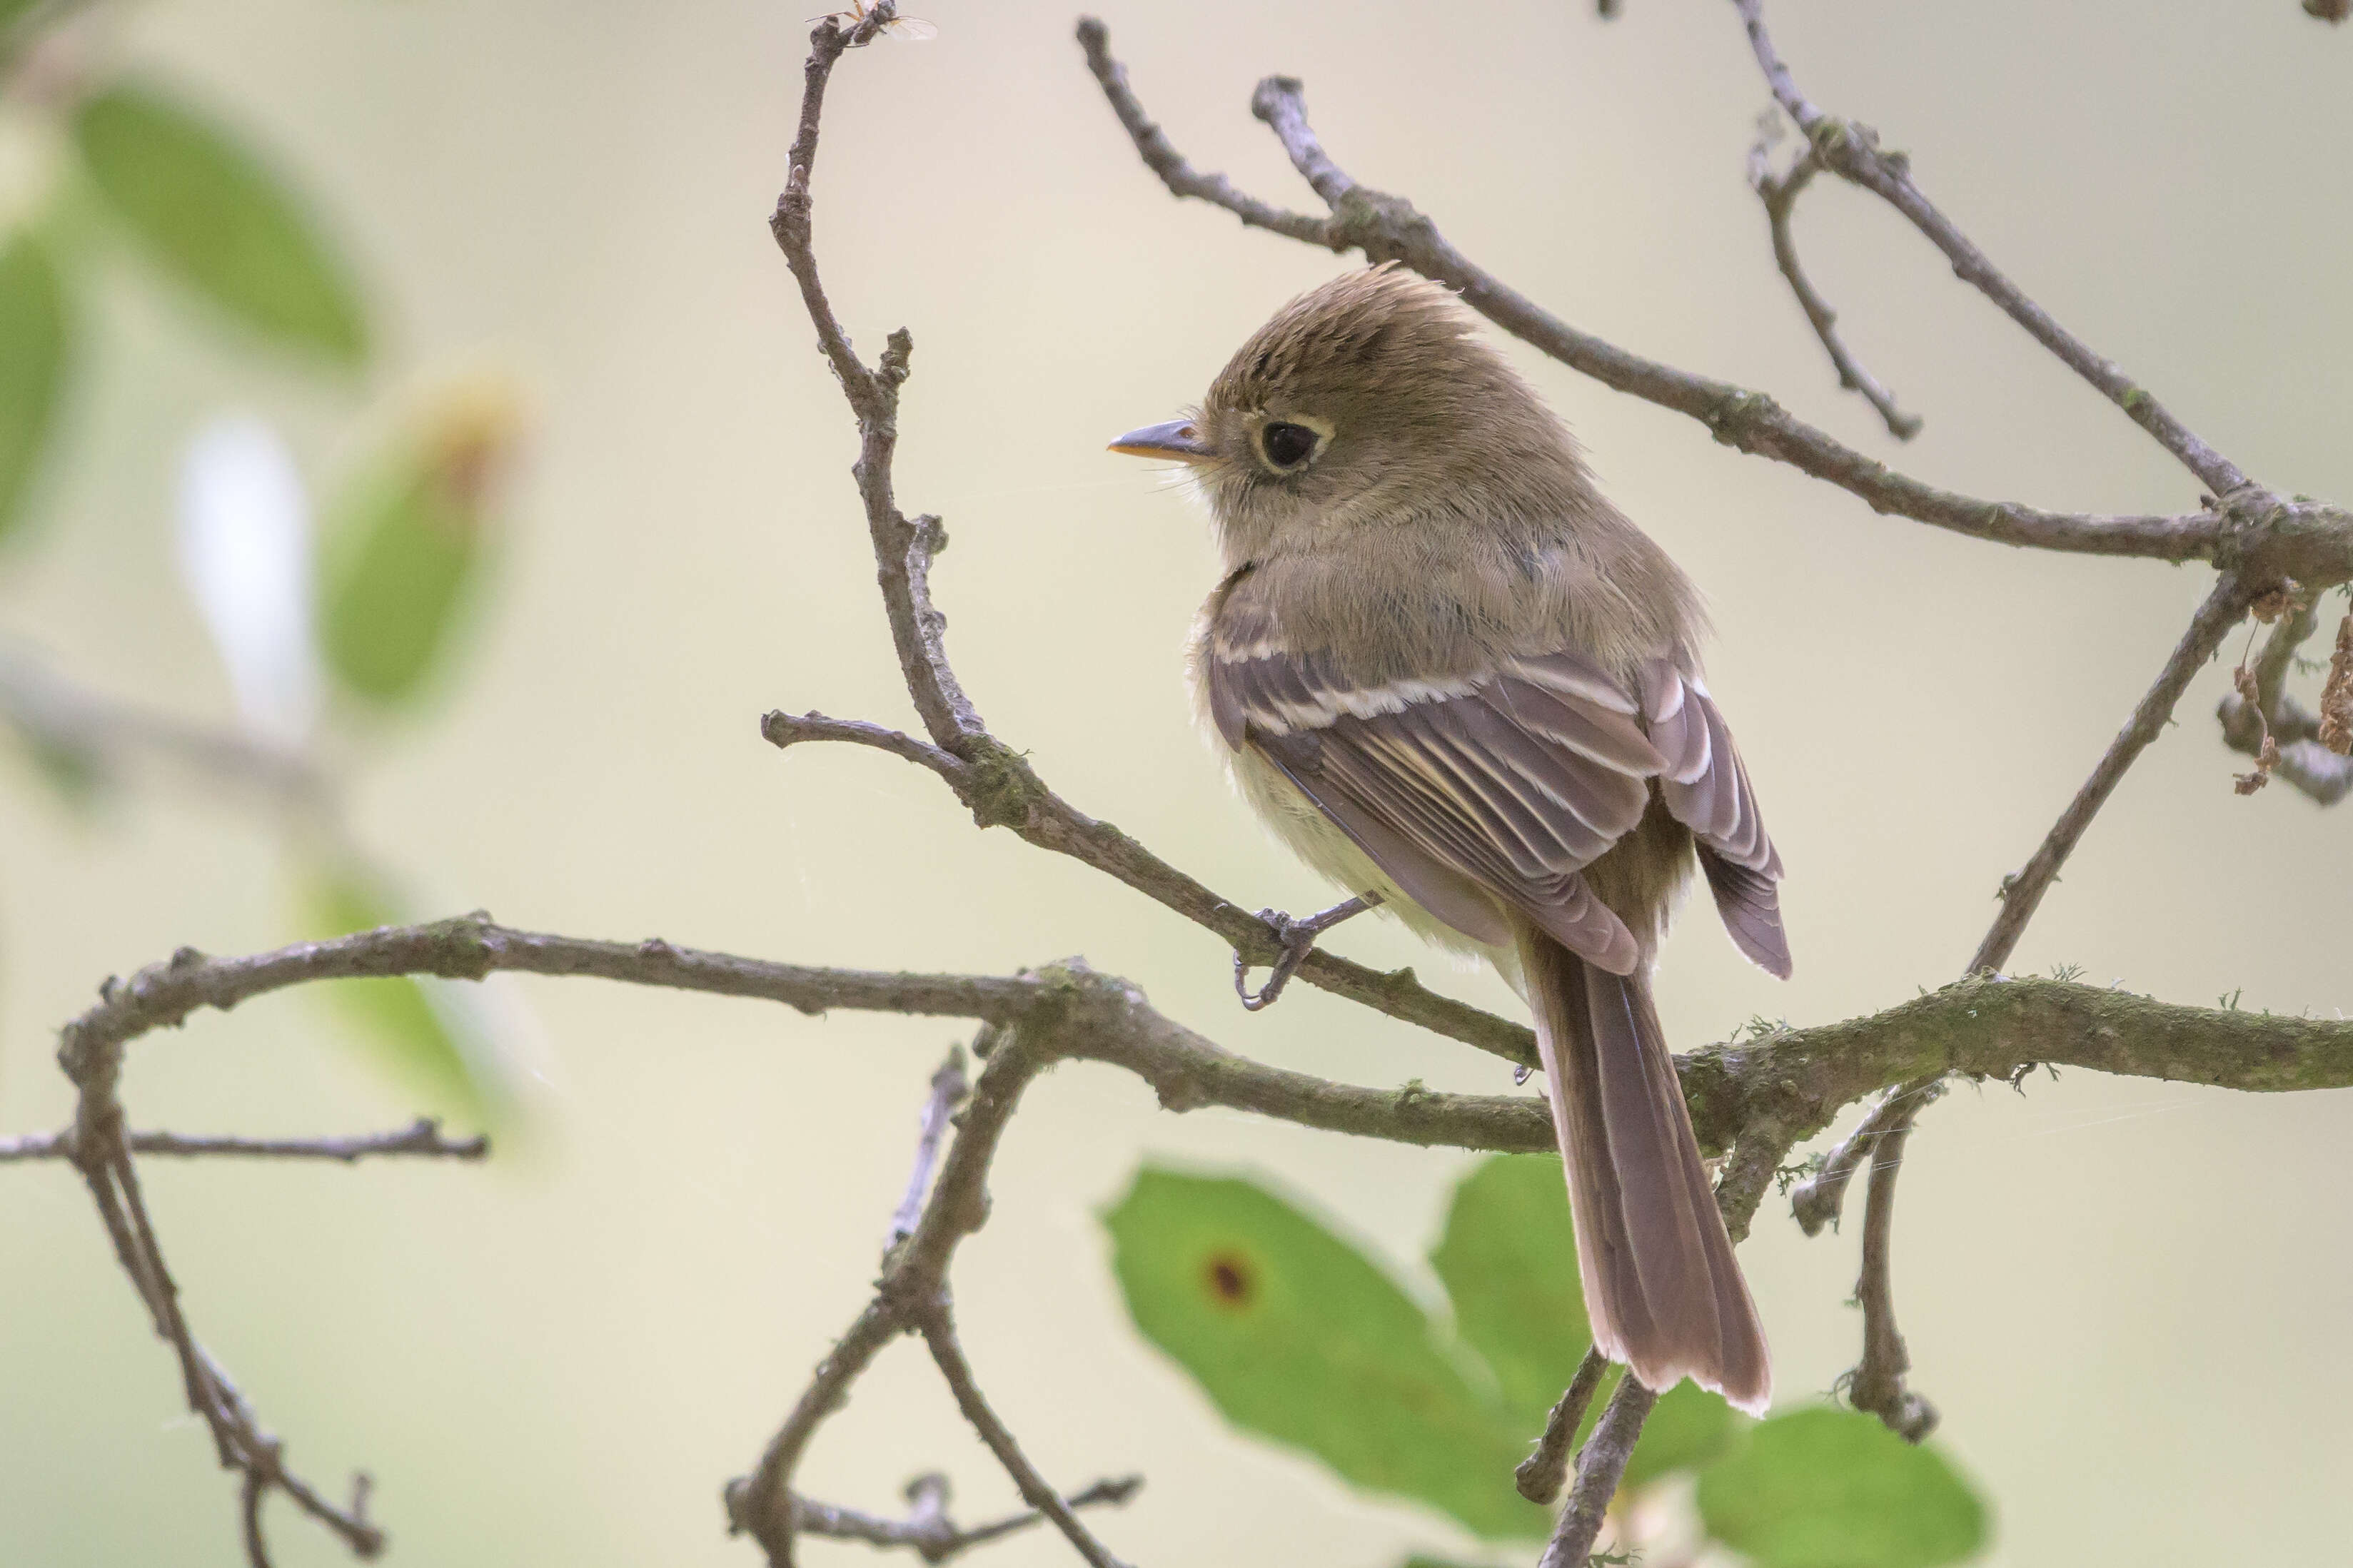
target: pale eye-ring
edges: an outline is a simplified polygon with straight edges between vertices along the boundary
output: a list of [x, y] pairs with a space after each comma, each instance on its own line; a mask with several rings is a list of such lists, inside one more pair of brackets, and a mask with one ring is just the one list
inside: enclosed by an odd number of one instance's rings
[[1298, 468], [1314, 452], [1318, 437], [1315, 431], [1299, 424], [1277, 421], [1266, 425], [1261, 433], [1262, 448], [1268, 462], [1277, 469], [1289, 470]]

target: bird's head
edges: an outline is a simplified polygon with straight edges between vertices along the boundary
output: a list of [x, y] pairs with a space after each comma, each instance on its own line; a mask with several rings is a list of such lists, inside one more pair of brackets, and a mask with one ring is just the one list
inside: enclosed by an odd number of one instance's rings
[[1534, 392], [1476, 332], [1471, 316], [1450, 291], [1390, 263], [1342, 276], [1287, 303], [1233, 355], [1191, 416], [1124, 434], [1109, 449], [1184, 464], [1213, 511], [1230, 563], [1337, 543], [1355, 529], [1426, 526], [1542, 503], [1529, 492], [1581, 473], [1568, 434]]

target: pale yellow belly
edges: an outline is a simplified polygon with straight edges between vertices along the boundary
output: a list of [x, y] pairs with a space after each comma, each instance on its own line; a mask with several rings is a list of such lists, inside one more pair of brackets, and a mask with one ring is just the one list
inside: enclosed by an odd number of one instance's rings
[[1486, 960], [1517, 987], [1516, 952], [1479, 942], [1434, 916], [1409, 896], [1272, 764], [1253, 751], [1227, 753], [1232, 776], [1242, 795], [1275, 836], [1302, 860], [1350, 894], [1379, 893], [1383, 908], [1430, 943], [1452, 952]]

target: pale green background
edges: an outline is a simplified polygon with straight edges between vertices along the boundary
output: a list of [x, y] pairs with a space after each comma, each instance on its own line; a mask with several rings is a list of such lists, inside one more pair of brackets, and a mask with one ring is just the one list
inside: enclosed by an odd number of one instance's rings
[[[187, 432], [225, 405], [266, 410], [324, 479], [386, 396], [453, 366], [512, 366], [535, 409], [512, 545], [459, 679], [362, 769], [361, 830], [411, 871], [427, 904], [566, 932], [694, 943], [811, 963], [999, 970], [1080, 951], [1237, 1049], [1361, 1083], [1507, 1089], [1493, 1060], [1304, 990], [1257, 1018], [1234, 1005], [1215, 940], [1092, 873], [970, 826], [935, 780], [872, 752], [769, 750], [755, 723], [771, 705], [903, 719], [847, 470], [852, 435], [764, 225], [781, 177], [811, 0], [661, 5], [521, 0], [164, 0], [127, 18], [120, 49], [235, 111], [332, 209], [382, 307], [390, 353], [364, 398], [261, 366], [127, 267], [105, 292], [63, 465], [0, 582], [0, 621], [105, 689], [222, 718], [226, 686], [169, 566], [170, 481]], [[368, 1466], [402, 1564], [747, 1563], [716, 1503], [860, 1300], [905, 1167], [916, 1100], [953, 1027], [526, 980], [544, 1042], [536, 1146], [493, 1168], [153, 1169], [153, 1202], [195, 1321], [317, 1479]], [[1080, 65], [1067, 5], [923, 0], [942, 36], [852, 57], [835, 82], [817, 220], [835, 300], [862, 346], [913, 328], [900, 486], [955, 533], [936, 582], [960, 667], [985, 715], [1063, 791], [1240, 901], [1308, 909], [1325, 889], [1267, 849], [1191, 731], [1176, 653], [1213, 565], [1198, 519], [1103, 440], [1176, 410], [1274, 304], [1345, 263], [1166, 197], [1137, 163]], [[1914, 1142], [1898, 1255], [1904, 1328], [1951, 1450], [1997, 1500], [2002, 1563], [2320, 1562], [2339, 1556], [2353, 1442], [2353, 1231], [2341, 1181], [2353, 1098], [2242, 1096], [2078, 1074], [1953, 1093]], [[1783, 847], [1799, 979], [1777, 985], [1694, 921], [1662, 979], [1670, 1032], [1696, 1044], [1759, 1012], [1810, 1022], [1880, 1008], [1955, 974], [2020, 864], [2163, 659], [2206, 574], [2017, 553], [1891, 519], [1515, 350], [1587, 442], [1613, 492], [1712, 592], [1721, 632], [1715, 675]], [[1780, 0], [1781, 43], [1813, 94], [1912, 152], [1924, 184], [2026, 286], [2238, 461], [2282, 489], [2353, 496], [2345, 425], [2353, 43], [2279, 0], [1897, 5]], [[1412, 194], [1465, 250], [1576, 323], [1672, 362], [1765, 387], [1871, 452], [1900, 455], [1833, 380], [1773, 269], [1741, 165], [1763, 95], [1727, 5], [1636, 0], [1608, 27], [1582, 3], [1356, 5], [1123, 4], [1108, 18], [1146, 100], [1196, 161], [1288, 203], [1312, 204], [1244, 105], [1261, 73], [1296, 71], [1335, 154], [1362, 180]], [[1147, 1155], [1273, 1173], [1412, 1274], [1462, 1155], [1368, 1144], [1216, 1112], [1167, 1117], [1132, 1079], [1081, 1065], [1042, 1084], [1004, 1148], [995, 1219], [956, 1273], [971, 1354], [1034, 1456], [1065, 1481], [1141, 1468], [1151, 1485], [1105, 1533], [1142, 1563], [1366, 1564], [1464, 1544], [1436, 1517], [1357, 1500], [1309, 1463], [1236, 1436], [1126, 1326], [1092, 1215]], [[0, 1171], [0, 1559], [13, 1564], [236, 1563], [232, 1497], [68, 1169]], [[2353, 814], [2231, 793], [2211, 670], [2092, 832], [2017, 957], [2177, 1000], [2329, 1013], [2345, 1004]], [[97, 983], [186, 943], [236, 952], [290, 936], [273, 834], [234, 803], [159, 791], [81, 828], [18, 779], [0, 792], [0, 1128], [48, 1128], [67, 1111], [50, 1033]], [[1930, 422], [1902, 464], [1928, 479], [2047, 505], [2181, 510], [2195, 486], [1864, 197], [1826, 188], [1801, 213], [1803, 246], [1867, 358]], [[193, 1131], [359, 1131], [408, 1114], [311, 1000], [280, 996], [138, 1046], [126, 1086], [137, 1121]], [[976, 1514], [1011, 1500], [913, 1350], [899, 1348], [815, 1446], [804, 1479], [817, 1496], [883, 1509], [914, 1470], [946, 1466]], [[1824, 1388], [1854, 1357], [1854, 1234], [1808, 1242], [1774, 1205], [1746, 1251], [1790, 1401]], [[1508, 1007], [1505, 994], [1368, 921], [1335, 945]], [[280, 1564], [342, 1562], [326, 1536], [275, 1510]], [[1064, 1562], [1042, 1536], [990, 1561]]]

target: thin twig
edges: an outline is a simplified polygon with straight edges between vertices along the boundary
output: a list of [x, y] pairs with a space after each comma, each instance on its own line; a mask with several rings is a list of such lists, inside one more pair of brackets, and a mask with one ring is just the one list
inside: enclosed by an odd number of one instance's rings
[[1586, 1568], [1596, 1538], [1658, 1394], [1630, 1375], [1623, 1376], [1578, 1458], [1576, 1479], [1551, 1540], [1537, 1568]]
[[272, 1568], [261, 1521], [261, 1510], [268, 1489], [257, 1471], [248, 1470], [241, 1489], [241, 1521], [243, 1542], [250, 1568]]
[[[478, 1162], [487, 1156], [490, 1147], [487, 1136], [451, 1140], [441, 1133], [438, 1121], [422, 1118], [406, 1128], [394, 1132], [343, 1138], [259, 1139], [231, 1136], [188, 1136], [167, 1131], [132, 1132], [125, 1139], [131, 1153], [185, 1157], [223, 1156], [333, 1161], [349, 1163], [369, 1156], [419, 1156]], [[0, 1162], [73, 1158], [73, 1131], [0, 1138]]]
[[1514, 1469], [1515, 1489], [1530, 1501], [1547, 1507], [1557, 1499], [1567, 1478], [1570, 1448], [1592, 1401], [1611, 1363], [1597, 1346], [1589, 1346], [1566, 1391], [1553, 1407], [1535, 1451]]
[[[1144, 1485], [1144, 1477], [1133, 1474], [1120, 1478], [1101, 1479], [1063, 1500], [1071, 1510], [1098, 1506], [1124, 1506]], [[1047, 1516], [1034, 1509], [962, 1531], [962, 1543], [966, 1546], [981, 1544], [1040, 1522]]]
[[185, 1396], [191, 1411], [205, 1421], [215, 1440], [216, 1458], [222, 1468], [240, 1472], [240, 1489], [280, 1489], [307, 1512], [335, 1531], [356, 1557], [371, 1558], [381, 1552], [385, 1536], [364, 1518], [363, 1490], [350, 1510], [337, 1509], [283, 1467], [281, 1442], [261, 1428], [252, 1410], [215, 1360], [195, 1341], [179, 1304], [178, 1290], [161, 1253], [130, 1155], [119, 1136], [120, 1111], [107, 1111], [91, 1120], [91, 1131], [78, 1130], [74, 1161], [83, 1173], [120, 1259], [151, 1316], [156, 1333], [173, 1346], [183, 1371]]
[[1238, 191], [1223, 175], [1196, 172], [1144, 110], [1128, 82], [1124, 67], [1109, 54], [1107, 29], [1099, 19], [1090, 16], [1080, 19], [1077, 31], [1091, 71], [1144, 162], [1176, 195], [1203, 200], [1236, 214], [1244, 224], [1337, 251], [1347, 247], [1326, 220], [1276, 207]]
[[1808, 139], [1816, 158], [1833, 173], [1880, 195], [1906, 217], [1947, 257], [1957, 275], [1988, 297], [2050, 353], [2115, 404], [2202, 481], [2213, 494], [2227, 500], [2254, 488], [2240, 469], [2182, 424], [2117, 366], [2069, 332], [1994, 265], [1970, 239], [1926, 198], [1912, 180], [1906, 156], [1882, 152], [1872, 129], [1831, 116], [1801, 93], [1765, 27], [1762, 0], [1734, 0], [1745, 24], [1755, 58], [1776, 100]]
[[[948, 1487], [945, 1477], [934, 1472], [917, 1478], [908, 1487], [909, 1512], [905, 1519], [888, 1519], [796, 1496], [796, 1528], [800, 1534], [860, 1542], [878, 1547], [911, 1549], [927, 1563], [942, 1563], [975, 1548], [1036, 1526], [1046, 1516], [1032, 1509], [972, 1527], [958, 1527], [947, 1514]], [[1102, 1479], [1063, 1500], [1070, 1509], [1124, 1505], [1143, 1485], [1142, 1476]]]
[[2224, 573], [2201, 605], [2152, 687], [2026, 866], [2002, 884], [2000, 910], [1968, 966], [1970, 973], [1996, 973], [2008, 961], [2026, 926], [2084, 831], [2141, 752], [2161, 734], [2188, 685], [2214, 655], [2227, 633], [2243, 616], [2255, 593], [2234, 574]]
[[[1894, 1123], [1875, 1142], [1868, 1191], [1857, 1298], [1864, 1316], [1863, 1358], [1846, 1378], [1846, 1394], [1855, 1408], [1878, 1415], [1883, 1424], [1912, 1443], [1921, 1442], [1936, 1426], [1939, 1415], [1931, 1403], [1905, 1385], [1910, 1364], [1908, 1351], [1895, 1322], [1892, 1278], [1893, 1229], [1895, 1187], [1912, 1121], [1908, 1115]], [[1934, 1095], [1916, 1098], [1915, 1108]]]
[[1766, 1190], [1771, 1186], [1797, 1138], [1778, 1117], [1766, 1113], [1754, 1117], [1739, 1134], [1717, 1180], [1714, 1194], [1730, 1239], [1736, 1245], [1746, 1239]]
[[1873, 1154], [1882, 1136], [1900, 1122], [1908, 1124], [1916, 1109], [1911, 1103], [1943, 1080], [1941, 1071], [1905, 1081], [1887, 1090], [1851, 1132], [1832, 1149], [1817, 1170], [1793, 1186], [1790, 1193], [1792, 1212], [1803, 1233], [1810, 1237], [1839, 1220], [1846, 1190], [1853, 1175]]
[[790, 1477], [818, 1425], [847, 1400], [849, 1387], [884, 1345], [904, 1331], [897, 1314], [878, 1298], [868, 1301], [848, 1331], [820, 1363], [776, 1435], [771, 1440], [751, 1479], [730, 1480], [723, 1494], [732, 1533], [749, 1532], [760, 1544], [773, 1568], [793, 1568], [797, 1559], [792, 1541], [799, 1521], [797, 1500], [789, 1490]]
[[955, 1045], [930, 1081], [930, 1091], [922, 1112], [916, 1154], [907, 1190], [893, 1217], [885, 1252], [913, 1234], [951, 1115], [969, 1092], [963, 1047]]
[[732, 1531], [752, 1533], [776, 1568], [789, 1568], [794, 1562], [795, 1501], [790, 1484], [802, 1456], [820, 1424], [845, 1402], [850, 1386], [886, 1342], [919, 1325], [919, 1315], [940, 1299], [956, 1245], [986, 1222], [985, 1183], [989, 1163], [1024, 1089], [1052, 1058], [1050, 1040], [1058, 1037], [1048, 1024], [1031, 1031], [986, 1030], [975, 1051], [987, 1058], [936, 1182], [912, 1234], [887, 1259], [875, 1293], [834, 1351], [820, 1365], [749, 1477], [729, 1482], [723, 1496]]
[[956, 1339], [950, 1308], [944, 1297], [933, 1302], [918, 1315], [918, 1325], [935, 1363], [965, 1416], [1014, 1481], [1026, 1503], [1050, 1520], [1091, 1568], [1126, 1568], [1095, 1536], [1021, 1450], [1015, 1437], [987, 1400]]
[[812, 33], [797, 132], [789, 155], [786, 181], [770, 222], [771, 231], [799, 288], [803, 303], [857, 420], [860, 448], [853, 471], [866, 512], [888, 616], [905, 685], [934, 741], [968, 762], [976, 760], [975, 741], [987, 739], [985, 728], [950, 668], [938, 644], [944, 621], [930, 610], [921, 574], [944, 539], [936, 518], [907, 519], [895, 504], [892, 476], [899, 389], [909, 374], [913, 339], [902, 328], [889, 334], [883, 354], [871, 371], [860, 360], [837, 318], [819, 278], [812, 238], [811, 179], [817, 156], [823, 100], [832, 69], [846, 49], [869, 42], [897, 15], [892, 0], [882, 0], [845, 29], [837, 15], [822, 18]]
[[[1894, 1206], [1902, 1149], [1919, 1110], [1936, 1096], [1933, 1075], [1894, 1089], [1819, 1175], [1803, 1185], [1794, 1197], [1802, 1226], [1811, 1234], [1836, 1213], [1846, 1184], [1861, 1159], [1871, 1159], [1862, 1279], [1856, 1293], [1864, 1312], [1864, 1354], [1848, 1384], [1853, 1402], [1912, 1441], [1919, 1441], [1936, 1423], [1935, 1408], [1903, 1384], [1909, 1360], [1895, 1322], [1891, 1268]], [[2152, 687], [2025, 868], [2003, 884], [2001, 910], [1970, 963], [1970, 973], [1992, 974], [2008, 961], [2037, 907], [2084, 833], [2139, 754], [2161, 733], [2191, 679], [2212, 656], [2254, 597], [2233, 574], [2224, 573], [2196, 615]]]
[[1892, 391], [1861, 364], [1836, 331], [1836, 314], [1805, 272], [1795, 245], [1792, 217], [1797, 200], [1823, 166], [1810, 147], [1796, 157], [1788, 172], [1777, 176], [1770, 170], [1766, 142], [1761, 138], [1750, 153], [1749, 178], [1767, 215], [1771, 246], [1777, 264], [1838, 374], [1841, 387], [1862, 395], [1880, 415], [1889, 433], [1900, 440], [1910, 440], [1923, 427], [1921, 417], [1902, 412]]
[[867, 721], [833, 719], [816, 711], [792, 716], [776, 710], [763, 716], [762, 736], [780, 750], [806, 742], [829, 742], [857, 744], [886, 752], [934, 771], [953, 785], [968, 777], [969, 770], [961, 758], [902, 732]]
[[309, 757], [232, 730], [195, 723], [165, 711], [121, 701], [61, 677], [27, 651], [0, 649], [0, 721], [13, 728], [35, 749], [67, 758], [105, 778], [105, 769], [152, 757], [228, 789], [257, 795], [307, 829], [341, 843], [340, 801], [332, 781]]
[[231, 1407], [216, 1384], [210, 1362], [195, 1342], [179, 1302], [179, 1293], [156, 1241], [131, 1159], [119, 1144], [107, 1154], [107, 1175], [129, 1225], [134, 1250], [142, 1264], [133, 1279], [140, 1281], [159, 1334], [172, 1344], [182, 1366], [186, 1404], [211, 1427], [223, 1468], [237, 1467], [244, 1458]]
[[[1265, 220], [1265, 205], [1206, 184], [1154, 126], [1155, 142], [1136, 151], [1173, 195], [1217, 204], [1250, 225], [1336, 249], [1359, 248], [1372, 260], [1396, 259], [1457, 290], [1472, 308], [1554, 359], [1615, 389], [1698, 419], [1726, 445], [1794, 467], [1856, 495], [1875, 510], [1993, 542], [2062, 551], [2180, 561], [2208, 559], [2259, 548], [2267, 570], [2313, 584], [2353, 578], [2353, 513], [2328, 503], [2240, 497], [2227, 512], [2212, 509], [2175, 516], [2120, 516], [2055, 512], [1941, 489], [1894, 470], [1793, 416], [1764, 395], [1647, 360], [1572, 327], [1545, 311], [1452, 248], [1429, 218], [1402, 198], [1349, 182], [1322, 149], [1285, 143], [1295, 163], [1342, 193], [1329, 223], [1311, 232]], [[1134, 97], [1100, 21], [1082, 21], [1078, 35], [1091, 69], [1132, 140], [1151, 121]], [[1253, 108], [1279, 132], [1307, 124], [1296, 82], [1271, 78], [1253, 99]]]

